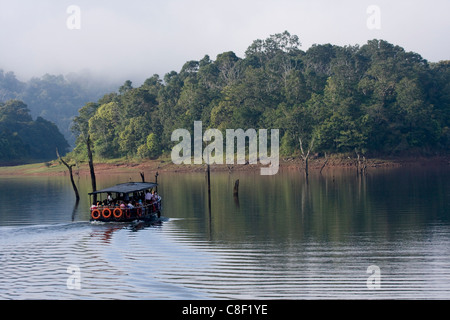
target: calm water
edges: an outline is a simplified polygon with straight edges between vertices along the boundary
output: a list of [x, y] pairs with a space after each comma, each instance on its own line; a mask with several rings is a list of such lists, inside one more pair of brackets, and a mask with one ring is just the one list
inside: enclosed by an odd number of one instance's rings
[[[77, 182], [83, 196], [77, 208], [68, 177], [0, 177], [0, 299], [387, 299], [450, 299], [450, 169], [371, 169], [367, 177], [357, 178], [353, 171], [329, 170], [322, 176], [312, 174], [307, 182], [298, 171], [282, 172], [275, 176], [264, 177], [251, 173], [212, 173], [211, 213], [208, 208], [205, 174], [161, 174], [158, 178], [164, 203], [163, 220], [152, 225], [128, 224], [90, 224], [89, 219], [89, 179], [81, 176]], [[99, 178], [99, 188], [130, 180], [140, 181], [137, 173]], [[380, 267], [379, 289], [369, 289], [367, 268], [373, 265]], [[68, 268], [79, 268], [80, 289], [67, 286]], [[235, 199], [231, 193], [235, 179], [240, 179], [239, 199]]]

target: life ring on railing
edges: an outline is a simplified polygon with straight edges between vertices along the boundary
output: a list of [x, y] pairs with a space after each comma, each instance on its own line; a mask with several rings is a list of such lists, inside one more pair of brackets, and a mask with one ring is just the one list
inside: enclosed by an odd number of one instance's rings
[[140, 208], [137, 208], [136, 213], [137, 211], [137, 216], [140, 217], [142, 216], [142, 208], [138, 207]]
[[112, 213], [111, 214], [111, 210], [109, 208], [105, 208], [102, 212], [102, 216], [106, 219], [110, 218]]
[[123, 213], [123, 211], [119, 208], [115, 208], [113, 212], [114, 217], [118, 219], [122, 217]]
[[94, 220], [98, 220], [99, 219], [101, 215], [99, 210], [97, 209], [96, 209], [91, 212], [91, 216]]
[[126, 218], [130, 218], [131, 216], [130, 210], [128, 209], [126, 209], [125, 212], [125, 216]]

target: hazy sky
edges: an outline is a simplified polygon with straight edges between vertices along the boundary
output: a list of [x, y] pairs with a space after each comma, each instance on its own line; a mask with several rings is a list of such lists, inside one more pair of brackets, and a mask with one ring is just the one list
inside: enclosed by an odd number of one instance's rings
[[[450, 59], [450, 0], [410, 0], [406, 1], [358, 0], [228, 0], [224, 1], [206, 0], [124, 0], [0, 0], [0, 69], [14, 72], [19, 79], [26, 80], [33, 76], [41, 76], [45, 73], [58, 74], [88, 70], [95, 75], [104, 75], [110, 79], [129, 80], [138, 83], [156, 73], [162, 77], [172, 70], [178, 71], [187, 60], [200, 60], [206, 53], [214, 60], [217, 54], [227, 51], [233, 51], [242, 58], [246, 49], [256, 39], [264, 39], [273, 34], [287, 30], [292, 34], [298, 35], [305, 51], [313, 44], [362, 45], [372, 39], [383, 39], [418, 53], [431, 62]], [[80, 7], [80, 29], [68, 29], [67, 21], [74, 22], [72, 13], [66, 13], [70, 4]], [[366, 12], [371, 4], [379, 8], [379, 20], [373, 20], [375, 12]], [[367, 20], [379, 22], [378, 28], [371, 29], [367, 26]]]

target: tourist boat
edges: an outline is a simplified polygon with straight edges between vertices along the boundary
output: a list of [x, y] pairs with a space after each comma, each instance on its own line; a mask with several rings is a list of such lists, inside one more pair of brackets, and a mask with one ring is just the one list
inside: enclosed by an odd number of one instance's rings
[[[161, 217], [161, 198], [155, 193], [155, 199], [149, 200], [145, 200], [145, 193], [155, 191], [157, 184], [148, 182], [129, 182], [120, 184], [104, 189], [89, 193], [91, 206], [90, 211], [91, 221], [114, 222], [128, 222], [138, 220], [143, 220], [145, 221], [154, 220]], [[91, 201], [93, 195], [96, 199], [95, 203]]]

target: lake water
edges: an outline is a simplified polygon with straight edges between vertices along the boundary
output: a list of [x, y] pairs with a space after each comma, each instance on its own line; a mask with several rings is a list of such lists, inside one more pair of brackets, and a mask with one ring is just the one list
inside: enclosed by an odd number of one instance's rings
[[[0, 299], [450, 299], [450, 168], [421, 169], [371, 169], [366, 177], [357, 177], [354, 171], [326, 169], [323, 175], [312, 173], [307, 181], [300, 171], [281, 172], [275, 176], [260, 176], [258, 172], [211, 173], [211, 212], [208, 205], [205, 174], [162, 173], [158, 178], [159, 192], [163, 199], [163, 218], [152, 225], [111, 223], [95, 224], [89, 222], [89, 177], [77, 178], [82, 198], [77, 208], [69, 177], [0, 177]], [[98, 188], [117, 183], [140, 180], [139, 172], [98, 178]], [[240, 179], [239, 198], [233, 198], [232, 191], [235, 179]], [[146, 172], [147, 179], [155, 173]]]

